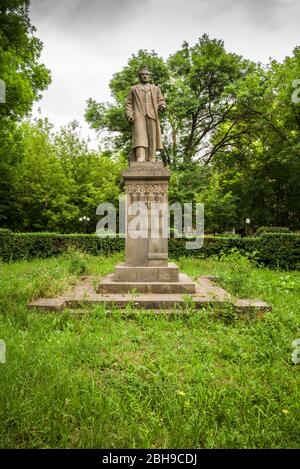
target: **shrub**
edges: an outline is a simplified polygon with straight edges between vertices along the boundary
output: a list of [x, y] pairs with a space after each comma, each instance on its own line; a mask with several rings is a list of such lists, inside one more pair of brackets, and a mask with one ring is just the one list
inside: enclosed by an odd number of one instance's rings
[[259, 238], [252, 238], [228, 237], [204, 236], [204, 243], [201, 249], [193, 249], [187, 250], [185, 246], [187, 240], [184, 238], [173, 238], [169, 239], [169, 252], [171, 257], [175, 258], [191, 256], [196, 257], [205, 258], [214, 255], [220, 255], [228, 253], [234, 248], [243, 254], [250, 254], [257, 250], [259, 245]]
[[84, 234], [62, 234], [42, 232], [43, 233], [0, 233], [0, 258], [5, 261], [20, 259], [44, 258], [65, 253], [70, 247], [95, 255], [112, 253], [124, 250], [124, 239], [120, 238], [100, 238], [96, 235]]
[[275, 267], [289, 270], [290, 269], [300, 269], [300, 234], [292, 233], [265, 233], [260, 236], [259, 251], [259, 261], [263, 264], [269, 267]]
[[226, 275], [223, 280], [225, 288], [229, 288], [234, 295], [238, 295], [242, 296], [247, 295], [247, 291], [252, 275], [252, 270], [253, 266], [247, 256], [241, 254], [235, 247], [229, 253], [225, 254], [223, 253], [220, 258], [220, 261], [228, 267]]
[[[218, 256], [231, 253], [234, 248], [241, 254], [271, 268], [300, 269], [300, 234], [288, 232], [289, 233], [263, 233], [259, 236], [250, 238], [204, 236], [204, 244], [201, 249], [186, 249], [186, 242], [192, 240], [184, 238], [169, 238], [169, 257], [176, 259], [182, 257], [206, 258], [213, 255]], [[14, 233], [7, 230], [0, 230], [0, 260], [7, 261], [21, 259], [31, 259], [40, 257], [44, 258], [65, 253], [71, 248], [94, 255], [105, 255], [123, 251], [125, 246], [125, 239], [120, 237], [110, 238], [105, 238], [89, 234], [27, 233]]]
[[259, 228], [258, 228], [255, 234], [256, 236], [260, 236], [265, 233], [290, 233], [290, 231], [288, 227], [284, 227], [268, 226], [263, 226]]
[[10, 258], [11, 254], [11, 240], [12, 238], [11, 234], [11, 230], [2, 228], [0, 228], [0, 260], [6, 260]]
[[63, 255], [63, 257], [67, 260], [68, 264], [68, 269], [69, 273], [79, 275], [87, 274], [89, 271], [87, 258], [84, 252], [73, 246], [68, 246], [67, 250]]

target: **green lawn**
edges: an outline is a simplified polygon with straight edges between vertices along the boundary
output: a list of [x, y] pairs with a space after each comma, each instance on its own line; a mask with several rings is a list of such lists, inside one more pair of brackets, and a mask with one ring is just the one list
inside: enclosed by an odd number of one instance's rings
[[33, 297], [52, 295], [64, 290], [81, 273], [104, 274], [112, 270], [121, 257], [98, 258], [72, 252], [62, 257], [0, 265], [0, 339], [6, 340], [7, 364], [0, 364], [0, 447], [5, 448], [53, 448], [60, 447], [83, 448], [189, 447], [200, 448], [272, 448], [300, 446], [300, 365], [293, 365], [291, 358], [293, 340], [300, 337], [300, 272], [282, 272], [253, 267], [248, 261], [233, 253], [219, 261], [212, 259], [202, 260], [180, 259], [180, 268], [192, 276], [215, 274], [220, 276], [220, 283], [233, 293], [243, 297], [261, 298], [273, 305], [273, 311], [260, 320], [249, 320], [236, 317], [232, 314], [214, 314], [209, 310], [194, 311], [191, 304], [189, 314], [171, 317], [144, 312], [116, 311], [107, 315], [103, 306], [87, 311], [42, 314], [26, 310], [26, 303]]

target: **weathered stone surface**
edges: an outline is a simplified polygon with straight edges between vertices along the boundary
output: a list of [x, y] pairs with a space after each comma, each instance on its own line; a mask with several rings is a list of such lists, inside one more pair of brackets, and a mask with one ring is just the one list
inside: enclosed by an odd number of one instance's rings
[[36, 309], [42, 311], [48, 312], [55, 311], [62, 311], [66, 306], [66, 298], [64, 297], [58, 297], [56, 298], [44, 298], [35, 300], [30, 303], [29, 302], [28, 308], [31, 309]]
[[[131, 163], [130, 167], [122, 173], [125, 185], [126, 195], [126, 230], [125, 253], [125, 263], [129, 266], [167, 266], [168, 262], [168, 235], [167, 231], [168, 227], [168, 197], [167, 193], [168, 187], [168, 181], [170, 177], [170, 170], [164, 167], [163, 162], [145, 162], [143, 163]], [[140, 217], [141, 223], [136, 226], [135, 220], [138, 215]]]
[[[131, 162], [130, 167], [124, 170], [122, 174], [124, 180], [128, 181], [128, 184], [132, 184], [135, 180], [140, 181], [146, 182], [154, 180], [160, 181], [160, 184], [165, 184], [161, 181], [168, 181], [170, 177], [171, 173], [169, 169], [164, 166], [162, 162], [157, 161], [155, 162]], [[130, 189], [129, 192], [135, 192]]]
[[[129, 293], [123, 294], [118, 293], [100, 294], [95, 292], [94, 286], [94, 280], [90, 277], [84, 277], [75, 287], [72, 292], [56, 298], [34, 300], [28, 307], [42, 312], [61, 311], [67, 307], [72, 309], [93, 306], [97, 304], [105, 304], [108, 310], [113, 307], [124, 308], [130, 302], [136, 309], [148, 309], [162, 311], [171, 310], [179, 313], [186, 310], [186, 304], [185, 295], [177, 293], [169, 294], [170, 293], [156, 294], [150, 293], [133, 295]], [[197, 309], [208, 306], [212, 307], [215, 305], [219, 307], [232, 301], [229, 293], [216, 285], [211, 278], [205, 277], [200, 277], [196, 283], [196, 293], [190, 295], [192, 299], [194, 307]], [[233, 305], [238, 313], [247, 315], [251, 314], [252, 317], [259, 318], [267, 311], [271, 311], [271, 306], [259, 300], [245, 299], [241, 300], [237, 300]]]
[[131, 237], [129, 232], [127, 232], [127, 236], [125, 242], [125, 251], [126, 265], [133, 267], [136, 266], [148, 266], [148, 239], [144, 238], [139, 238], [135, 239]]
[[204, 294], [206, 298], [211, 298], [213, 301], [216, 297], [219, 301], [225, 302], [230, 300], [231, 299], [231, 295], [226, 291], [219, 286], [215, 284], [216, 277], [212, 276], [204, 276], [199, 278], [197, 283], [196, 284], [196, 293]]
[[270, 305], [263, 301], [255, 299], [239, 299], [234, 303], [236, 308], [236, 309], [241, 311], [244, 312], [249, 312], [249, 313], [257, 311], [262, 312], [270, 311], [273, 309]]
[[133, 282], [177, 282], [178, 280], [179, 270], [175, 263], [169, 263], [168, 266], [158, 266], [148, 267], [142, 266], [134, 267], [128, 266], [124, 263], [117, 266], [115, 271], [115, 275], [114, 277], [116, 282], [126, 282], [124, 281]]
[[195, 284], [189, 277], [182, 273], [179, 273], [178, 281], [174, 282], [150, 281], [144, 281], [139, 282], [135, 281], [131, 282], [127, 281], [124, 282], [116, 281], [113, 273], [105, 277], [98, 286], [97, 291], [99, 293], [127, 293], [132, 291], [136, 291], [140, 293], [157, 293], [161, 294], [164, 293], [168, 294], [173, 293], [196, 293]]

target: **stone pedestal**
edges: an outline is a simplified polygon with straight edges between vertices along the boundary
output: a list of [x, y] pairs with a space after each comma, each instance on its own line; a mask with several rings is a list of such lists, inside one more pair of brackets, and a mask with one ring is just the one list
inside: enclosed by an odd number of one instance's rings
[[126, 197], [126, 230], [125, 253], [125, 263], [116, 267], [115, 273], [105, 278], [98, 287], [97, 292], [114, 293], [125, 293], [134, 289], [139, 292], [164, 293], [195, 293], [195, 284], [185, 274], [180, 274], [177, 266], [173, 263], [168, 263], [168, 183], [170, 176], [170, 170], [164, 167], [162, 162], [132, 162], [129, 168], [124, 171], [122, 175], [125, 183]]
[[121, 282], [127, 281], [130, 282], [177, 282], [179, 273], [178, 268], [175, 263], [170, 263], [166, 266], [129, 266], [124, 263], [117, 266], [114, 276], [116, 282]]
[[[167, 213], [162, 213], [162, 209], [168, 205], [168, 183], [170, 176], [170, 171], [160, 162], [142, 162], [144, 163], [133, 162], [128, 170], [123, 171], [123, 178], [125, 183], [127, 211], [126, 242], [125, 246], [126, 266], [145, 266], [150, 267], [163, 266], [168, 267], [168, 240], [167, 233], [163, 233], [163, 223], [167, 223]], [[141, 214], [143, 225], [140, 229], [141, 237], [137, 237], [136, 225], [131, 223], [136, 217], [137, 213]], [[155, 215], [155, 209], [158, 214], [154, 221], [150, 214]], [[143, 215], [143, 210], [147, 210], [147, 214]]]

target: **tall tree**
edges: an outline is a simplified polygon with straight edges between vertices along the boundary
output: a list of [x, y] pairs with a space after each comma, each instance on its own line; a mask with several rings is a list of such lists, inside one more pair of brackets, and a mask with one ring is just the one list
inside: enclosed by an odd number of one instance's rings
[[[84, 139], [79, 137], [78, 123], [75, 121], [64, 127], [54, 136], [53, 145], [55, 154], [61, 163], [63, 168], [64, 173], [76, 188], [70, 196], [70, 200], [73, 205], [77, 207], [79, 217], [85, 216], [90, 219], [86, 227], [90, 232], [94, 232], [97, 223], [96, 210], [97, 206], [103, 202], [112, 202], [117, 208], [118, 204], [118, 200], [121, 190], [121, 172], [126, 163], [122, 155], [114, 154], [113, 156], [110, 151], [102, 152], [89, 150], [88, 146]], [[79, 227], [78, 222], [78, 216], [67, 229], [76, 231]]]
[[130, 58], [126, 66], [119, 72], [114, 75], [110, 83], [110, 87], [115, 103], [97, 103], [91, 98], [88, 102], [85, 116], [90, 125], [97, 130], [110, 132], [110, 141], [113, 132], [113, 141], [116, 149], [125, 148], [128, 153], [130, 146], [130, 127], [124, 117], [124, 103], [126, 95], [131, 85], [137, 82], [139, 68], [146, 65], [152, 72], [154, 82], [161, 86], [167, 101], [167, 111], [162, 121], [164, 140], [164, 160], [175, 169], [182, 161], [186, 164], [199, 159], [205, 163], [210, 162], [214, 154], [231, 139], [240, 137], [233, 124], [230, 128], [226, 136], [212, 145], [212, 137], [223, 122], [232, 122], [232, 116], [236, 113], [235, 103], [232, 93], [227, 92], [227, 87], [237, 80], [245, 77], [254, 66], [251, 62], [244, 60], [238, 55], [226, 52], [223, 41], [215, 39], [210, 39], [205, 33], [192, 48], [185, 42], [180, 50], [170, 56], [167, 63], [153, 51], [149, 52], [141, 50]]
[[0, 219], [5, 222], [7, 218], [12, 196], [11, 190], [14, 174], [13, 168], [21, 156], [21, 152], [16, 140], [15, 123], [28, 114], [34, 101], [40, 98], [40, 92], [47, 88], [50, 82], [50, 72], [39, 61], [43, 43], [34, 35], [35, 29], [29, 18], [29, 0], [1, 0], [0, 7], [0, 78], [5, 84], [6, 93], [4, 102], [0, 103], [0, 171], [1, 175], [0, 188]]
[[[215, 159], [216, 166], [227, 176], [223, 179], [228, 182], [223, 186], [223, 190], [232, 190], [239, 194], [240, 201], [239, 206], [242, 217], [250, 217], [255, 225], [283, 225], [295, 228], [300, 228], [300, 101], [299, 97], [300, 55], [300, 48], [296, 46], [291, 57], [287, 57], [281, 64], [274, 60], [267, 66], [248, 75], [245, 80], [235, 83], [232, 87], [232, 91], [238, 104], [238, 112], [241, 117], [236, 126], [242, 137], [224, 146]], [[221, 139], [227, 130], [225, 125], [221, 125], [216, 138]]]
[[47, 121], [39, 120], [35, 123], [25, 122], [20, 126], [22, 133], [23, 157], [17, 166], [13, 185], [14, 197], [11, 207], [11, 226], [20, 231], [65, 231], [69, 225], [79, 213], [78, 208], [72, 204], [72, 195], [76, 189], [73, 180], [65, 175], [61, 162], [56, 156], [50, 137], [51, 127]]
[[[190, 47], [188, 43], [184, 42], [181, 49], [171, 56], [168, 61], [170, 72], [173, 78], [172, 95], [170, 106], [172, 133], [176, 139], [176, 153], [183, 156], [183, 161], [187, 163], [197, 160], [205, 164], [209, 163], [217, 152], [230, 141], [240, 138], [241, 133], [235, 128], [240, 116], [236, 113], [236, 101], [230, 90], [230, 86], [237, 81], [245, 78], [255, 66], [252, 62], [245, 60], [240, 56], [226, 51], [222, 40], [212, 39], [205, 33], [194, 46]], [[227, 132], [219, 139], [214, 139], [220, 125], [230, 123], [227, 127]]]
[[[80, 137], [78, 124], [75, 120], [55, 133], [47, 120], [38, 119], [34, 122], [24, 121], [18, 128], [20, 135], [20, 147], [22, 151], [22, 157], [16, 166], [13, 187], [14, 198], [11, 200], [9, 226], [17, 231], [42, 231], [75, 232], [80, 231], [95, 232], [97, 222], [96, 209], [101, 202], [113, 202], [117, 206], [120, 189], [120, 175], [125, 163], [123, 159], [103, 153], [89, 150], [86, 141]], [[79, 220], [84, 216], [90, 219], [83, 224]]]

